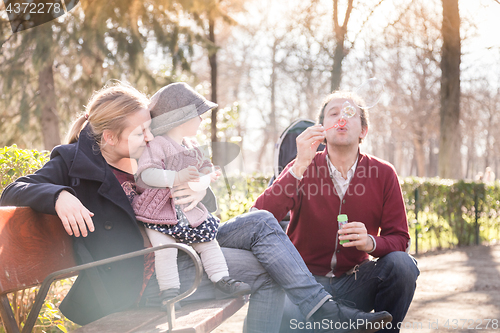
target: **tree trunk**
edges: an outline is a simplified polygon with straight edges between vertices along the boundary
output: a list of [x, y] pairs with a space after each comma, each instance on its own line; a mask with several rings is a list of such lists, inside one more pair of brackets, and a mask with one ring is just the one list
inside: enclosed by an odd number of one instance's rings
[[420, 177], [425, 177], [425, 156], [423, 138], [417, 134], [413, 136], [414, 152], [414, 153], [417, 171], [417, 176]]
[[465, 178], [474, 179], [476, 174], [476, 170], [477, 168], [476, 166], [477, 162], [476, 152], [474, 148], [475, 144], [475, 140], [474, 136], [470, 136], [468, 141], [468, 148], [469, 146], [468, 152], [466, 170], [465, 174]]
[[[209, 58], [211, 81], [211, 101], [217, 104], [217, 62], [216, 58], [217, 50], [214, 50], [212, 54], [209, 54]], [[218, 142], [217, 133], [217, 114], [218, 108], [214, 108], [211, 112], [211, 142]], [[212, 18], [209, 21], [209, 39], [215, 47], [215, 22]], [[212, 156], [214, 164], [219, 164], [220, 159], [219, 156], [219, 152], [214, 150]]]
[[427, 174], [428, 177], [436, 177], [438, 174], [438, 156], [435, 152], [436, 148], [438, 148], [437, 145], [437, 141], [434, 137], [430, 139], [429, 148], [429, 162]]
[[331, 92], [339, 90], [341, 82], [342, 76], [342, 62], [344, 58], [344, 38], [343, 34], [340, 38], [336, 38], [336, 45], [334, 54], [332, 70], [331, 75]]
[[347, 26], [353, 7], [353, 0], [348, 0], [348, 2], [342, 26], [339, 24], [338, 9], [338, 0], [333, 0], [333, 14], [334, 32], [334, 36], [336, 43], [333, 59], [333, 64], [331, 74], [331, 91], [339, 90], [342, 77], [342, 63], [345, 56], [346, 52], [344, 45], [345, 39], [347, 32]]
[[61, 143], [59, 128], [59, 120], [57, 110], [56, 98], [52, 65], [52, 61], [48, 61], [42, 68], [39, 73], [39, 92], [38, 99], [41, 109], [41, 123], [44, 146], [44, 149], [50, 150]]
[[439, 167], [439, 177], [446, 178], [461, 178], [460, 130], [459, 126], [460, 112], [460, 63], [461, 59], [460, 26], [460, 19], [458, 5], [458, 0], [442, 0], [443, 6], [443, 15], [442, 34], [443, 40], [441, 66], [442, 75], [441, 82], [440, 134]]

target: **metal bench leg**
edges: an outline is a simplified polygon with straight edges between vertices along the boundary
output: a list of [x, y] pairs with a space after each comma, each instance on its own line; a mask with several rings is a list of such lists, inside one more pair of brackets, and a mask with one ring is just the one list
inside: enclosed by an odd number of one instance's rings
[[20, 333], [17, 323], [8, 298], [6, 294], [2, 294], [4, 295], [0, 295], [0, 314], [2, 318], [3, 324], [5, 328], [7, 333]]
[[168, 326], [168, 330], [167, 332], [169, 333], [173, 331], [173, 327], [175, 322], [175, 308], [174, 303], [170, 303], [172, 304], [168, 304], [167, 318]]

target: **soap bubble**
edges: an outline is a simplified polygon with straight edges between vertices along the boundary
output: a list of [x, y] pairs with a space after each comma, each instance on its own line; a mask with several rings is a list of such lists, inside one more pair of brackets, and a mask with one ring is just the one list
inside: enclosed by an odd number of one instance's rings
[[378, 103], [382, 96], [384, 89], [384, 83], [380, 80], [374, 77], [369, 79], [357, 88], [354, 93], [364, 100], [365, 106], [358, 105], [359, 108], [368, 109], [374, 107]]
[[341, 117], [344, 118], [349, 118], [353, 117], [356, 113], [356, 110], [354, 106], [348, 101], [346, 101], [345, 103], [344, 101], [342, 108], [342, 112]]

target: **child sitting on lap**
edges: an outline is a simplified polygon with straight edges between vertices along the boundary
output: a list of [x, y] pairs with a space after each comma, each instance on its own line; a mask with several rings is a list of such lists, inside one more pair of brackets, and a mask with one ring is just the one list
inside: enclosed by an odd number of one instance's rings
[[[210, 280], [214, 282], [217, 289], [227, 296], [236, 296], [251, 293], [250, 285], [230, 278], [225, 258], [215, 238], [218, 228], [219, 220], [207, 211], [206, 207], [200, 203], [191, 210], [185, 211], [186, 205], [176, 205], [171, 193], [171, 187], [187, 182], [194, 190], [205, 189], [211, 181], [217, 178], [212, 165], [197, 146], [185, 138], [195, 136], [201, 121], [200, 115], [217, 106], [196, 92], [186, 83], [173, 83], [162, 88], [153, 96], [149, 107], [152, 117], [151, 130], [155, 137], [148, 145], [138, 162], [137, 178], [138, 194], [132, 203], [137, 219], [143, 222], [148, 236], [153, 246], [177, 242], [189, 244], [200, 254], [201, 260]], [[180, 284], [177, 266], [177, 249], [172, 248], [155, 251], [155, 269], [161, 293], [161, 309], [167, 311], [166, 302], [179, 294]]]

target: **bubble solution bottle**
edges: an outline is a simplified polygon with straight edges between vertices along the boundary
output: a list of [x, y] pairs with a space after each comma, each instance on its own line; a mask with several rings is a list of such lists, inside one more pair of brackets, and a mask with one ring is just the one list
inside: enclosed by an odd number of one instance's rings
[[[348, 218], [346, 214], [339, 214], [337, 218], [338, 222], [338, 226], [339, 230], [342, 229], [343, 226], [348, 223]], [[343, 244], [349, 242], [349, 240], [340, 240], [340, 244]]]

